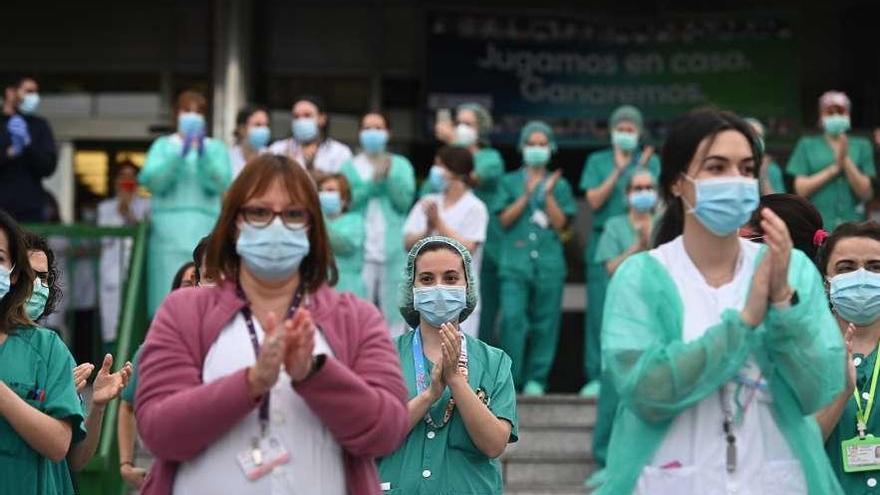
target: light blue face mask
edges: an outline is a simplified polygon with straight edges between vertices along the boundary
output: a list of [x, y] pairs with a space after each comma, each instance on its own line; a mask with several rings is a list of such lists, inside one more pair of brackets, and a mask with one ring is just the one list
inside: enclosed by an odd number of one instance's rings
[[430, 170], [428, 180], [433, 190], [439, 193], [445, 192], [448, 187], [448, 181], [446, 178], [443, 168], [437, 165], [433, 165]]
[[619, 131], [612, 131], [611, 138], [612, 144], [621, 150], [627, 152], [631, 152], [635, 150], [638, 144], [638, 133]]
[[38, 93], [34, 92], [30, 92], [25, 94], [18, 108], [22, 114], [31, 114], [37, 111], [40, 101], [40, 97]]
[[550, 162], [551, 152], [549, 146], [525, 146], [523, 149], [523, 160], [526, 165], [530, 167], [541, 167], [546, 165]]
[[0, 266], [0, 299], [6, 296], [10, 290], [11, 284], [11, 270], [8, 269], [1, 265]]
[[36, 278], [34, 282], [32, 293], [26, 304], [26, 309], [28, 316], [32, 321], [36, 321], [43, 314], [49, 295], [49, 288], [43, 284], [39, 278]]
[[360, 143], [364, 151], [369, 154], [377, 154], [382, 152], [385, 150], [389, 136], [387, 131], [382, 129], [365, 129], [360, 132], [359, 137]]
[[196, 112], [181, 112], [178, 117], [178, 131], [185, 136], [204, 135], [205, 125], [205, 121], [203, 116]]
[[859, 270], [834, 276], [829, 280], [830, 290], [830, 300], [835, 311], [841, 318], [858, 326], [866, 326], [876, 321], [880, 316], [880, 275], [861, 268]]
[[342, 209], [342, 203], [341, 196], [339, 191], [321, 191], [319, 194], [319, 199], [322, 210], [324, 214], [332, 217], [341, 213]]
[[850, 117], [847, 115], [830, 115], [822, 117], [822, 124], [826, 133], [832, 135], [839, 135], [849, 130], [850, 128]]
[[457, 286], [438, 285], [427, 287], [413, 287], [413, 306], [428, 323], [434, 327], [440, 327], [442, 324], [452, 322], [457, 324], [459, 315], [466, 306], [466, 286]]
[[736, 232], [743, 225], [747, 222], [759, 204], [759, 193], [757, 179], [744, 177], [726, 177], [695, 180], [685, 175], [685, 179], [693, 183], [695, 187], [696, 199], [694, 206], [688, 205], [689, 209], [688, 213], [694, 214], [701, 224], [712, 233], [719, 237], [725, 237]]
[[653, 190], [644, 190], [631, 193], [628, 197], [630, 205], [635, 211], [642, 213], [648, 212], [657, 204], [657, 193]]
[[248, 128], [247, 139], [248, 137], [248, 143], [251, 148], [255, 150], [259, 150], [265, 148], [270, 140], [271, 132], [268, 126], [253, 126]]
[[301, 143], [313, 142], [318, 136], [318, 132], [319, 132], [317, 120], [314, 118], [308, 117], [306, 118], [297, 118], [292, 121], [292, 133], [295, 140]]
[[248, 270], [254, 275], [261, 279], [271, 281], [284, 279], [290, 277], [299, 267], [302, 261], [311, 250], [306, 228], [295, 230], [291, 230], [284, 225], [280, 218], [276, 217], [268, 226], [261, 228], [243, 222], [236, 246], [236, 250]]

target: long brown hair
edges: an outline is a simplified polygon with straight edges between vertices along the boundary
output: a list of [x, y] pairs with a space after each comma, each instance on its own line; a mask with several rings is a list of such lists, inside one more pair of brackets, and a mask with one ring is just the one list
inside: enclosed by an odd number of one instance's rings
[[308, 236], [311, 250], [300, 265], [299, 272], [302, 284], [308, 292], [314, 292], [323, 284], [335, 285], [338, 277], [336, 265], [331, 250], [328, 236], [314, 182], [303, 167], [289, 158], [280, 155], [262, 154], [249, 161], [227, 191], [219, 218], [210, 236], [206, 252], [206, 269], [209, 276], [219, 281], [218, 274], [227, 280], [237, 281], [240, 259], [236, 251], [236, 243], [238, 234], [237, 219], [241, 209], [248, 200], [265, 192], [275, 180], [281, 179], [292, 201], [300, 205], [308, 211], [309, 219]]
[[0, 229], [6, 236], [8, 241], [9, 255], [12, 266], [10, 277], [10, 290], [0, 301], [0, 332], [6, 333], [18, 326], [32, 326], [33, 322], [28, 318], [26, 310], [26, 303], [31, 294], [35, 275], [31, 268], [26, 247], [24, 241], [24, 235], [20, 228], [13, 218], [4, 211], [0, 209]]

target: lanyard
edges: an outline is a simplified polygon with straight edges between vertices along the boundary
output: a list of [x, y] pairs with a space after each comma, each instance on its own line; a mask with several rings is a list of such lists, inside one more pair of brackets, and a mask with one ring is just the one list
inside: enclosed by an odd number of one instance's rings
[[[247, 304], [241, 311], [248, 329], [252, 346], [255, 354], [255, 358], [259, 359], [260, 345], [255, 328], [250, 307], [250, 303], [239, 285], [238, 290], [239, 296], [245, 300]], [[259, 417], [261, 437], [264, 437], [269, 423], [269, 408], [271, 391], [267, 391], [264, 396], [259, 409]], [[301, 285], [295, 290], [294, 295], [284, 320], [290, 319], [296, 311], [300, 305], [304, 294], [303, 286]]]
[[[424, 363], [425, 357], [423, 353], [422, 343], [419, 326], [414, 329], [415, 334], [413, 338], [412, 349], [417, 389], [418, 393], [424, 392], [428, 387], [428, 379]], [[455, 404], [454, 399], [450, 398], [444, 413], [442, 423], [438, 425], [434, 422], [430, 414], [430, 407], [426, 414], [424, 419], [432, 428], [439, 429], [446, 425], [451, 417]], [[466, 376], [468, 365], [468, 354], [465, 335], [460, 332], [461, 340], [461, 349], [458, 364], [459, 368], [464, 370]]]
[[853, 394], [857, 405], [857, 427], [860, 438], [864, 438], [868, 420], [870, 416], [873, 406], [878, 378], [878, 372], [880, 372], [880, 356], [875, 355], [875, 360], [870, 387], [864, 409], [861, 402], [862, 397], [859, 394], [858, 387], [854, 388]]

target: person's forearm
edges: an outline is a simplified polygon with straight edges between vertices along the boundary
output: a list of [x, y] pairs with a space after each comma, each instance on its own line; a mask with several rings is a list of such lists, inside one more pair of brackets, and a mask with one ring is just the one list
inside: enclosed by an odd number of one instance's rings
[[865, 202], [871, 199], [873, 192], [870, 178], [861, 172], [852, 160], [847, 157], [842, 163], [841, 166], [853, 192], [861, 201]]
[[510, 436], [510, 424], [503, 420], [497, 418], [479, 398], [470, 387], [466, 379], [461, 377], [457, 380], [453, 380], [450, 386], [458, 411], [461, 416], [468, 433], [477, 448], [488, 457], [496, 458], [503, 454]]
[[92, 402], [85, 424], [87, 435], [83, 440], [73, 445], [72, 446], [68, 455], [68, 460], [73, 471], [77, 472], [84, 468], [94, 455], [100, 440], [105, 409], [105, 405], [97, 405]]
[[815, 418], [820, 427], [824, 441], [828, 438], [839, 422], [846, 405], [852, 396], [852, 390], [844, 390], [833, 402], [826, 407], [815, 414]]
[[545, 200], [545, 210], [549, 218], [551, 224], [556, 231], [560, 234], [565, 228], [567, 223], [567, 219], [565, 214], [559, 207], [552, 193], [548, 193]]
[[499, 218], [501, 225], [505, 228], [510, 227], [522, 214], [528, 202], [529, 197], [528, 194], [523, 194], [513, 203], [502, 212]]
[[434, 401], [432, 399], [429, 395], [429, 391], [425, 390], [407, 402], [407, 406], [409, 422], [408, 432], [412, 430], [420, 421], [422, 421]]
[[586, 200], [593, 211], [600, 209], [605, 203], [613, 192], [614, 191], [614, 187], [619, 177], [620, 173], [619, 169], [615, 167], [606, 179], [596, 188], [588, 190], [586, 194]]
[[29, 405], [7, 386], [5, 382], [0, 381], [0, 417], [4, 418], [18, 435], [22, 437], [29, 446], [43, 456], [57, 462], [65, 458], [71, 443], [72, 433], [72, 426], [66, 421], [57, 419], [45, 414]]
[[119, 458], [120, 463], [129, 462], [134, 462], [134, 455], [136, 436], [136, 422], [132, 405], [128, 402], [124, 400], [120, 402], [118, 413], [118, 422], [117, 427]]
[[[477, 245], [477, 243], [473, 241], [464, 238], [456, 231], [450, 227], [440, 219], [437, 224], [436, 229], [439, 235], [451, 238], [461, 243], [468, 251], [473, 252]], [[412, 248], [410, 247], [406, 249]]]
[[807, 198], [813, 195], [816, 191], [822, 187], [836, 176], [839, 170], [838, 166], [834, 162], [820, 171], [810, 176], [802, 176], [796, 177], [794, 184], [795, 192], [799, 195]]

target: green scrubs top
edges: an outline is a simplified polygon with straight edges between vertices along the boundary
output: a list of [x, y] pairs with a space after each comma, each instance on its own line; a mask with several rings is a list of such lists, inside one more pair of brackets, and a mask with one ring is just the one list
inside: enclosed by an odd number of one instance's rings
[[[850, 398], [835, 428], [830, 434], [825, 443], [825, 449], [831, 463], [832, 468], [836, 474], [845, 493], [850, 494], [880, 494], [880, 471], [871, 471], [848, 473], [844, 473], [841, 446], [841, 442], [857, 437], [856, 420], [857, 406], [854, 398]], [[874, 364], [877, 357], [876, 349], [868, 355], [853, 354], [853, 361], [860, 364], [856, 367], [856, 386], [859, 391], [869, 391]], [[876, 413], [878, 404], [875, 404], [867, 423], [867, 432], [876, 436], [880, 436], [880, 414]]]
[[[83, 408], [75, 389], [72, 370], [76, 366], [72, 355], [56, 333], [42, 327], [16, 327], [0, 347], [0, 379], [31, 406], [52, 417], [69, 421], [72, 427], [72, 442], [78, 442], [85, 437]], [[71, 478], [65, 462], [54, 463], [29, 446], [4, 418], [0, 417], [0, 495], [66, 495], [74, 493]]]
[[[630, 163], [618, 179], [611, 194], [601, 208], [593, 212], [592, 226], [594, 230], [602, 228], [608, 219], [628, 212], [629, 206], [627, 200], [626, 189], [632, 174], [637, 171], [641, 156], [640, 152], [634, 154]], [[614, 169], [614, 152], [612, 147], [590, 154], [584, 166], [579, 186], [582, 191], [593, 189], [601, 185]], [[655, 153], [648, 161], [646, 167], [655, 179], [660, 175], [660, 161]]]
[[361, 298], [366, 298], [366, 289], [362, 275], [364, 259], [365, 223], [363, 211], [345, 213], [333, 219], [325, 219], [332, 251], [335, 258], [338, 274], [338, 281], [334, 289], [341, 292], [350, 292]]
[[782, 169], [775, 161], [771, 161], [767, 166], [767, 172], [768, 180], [773, 191], [773, 193], [787, 193], [786, 189]]
[[[543, 182], [535, 189], [532, 199], [517, 219], [505, 229], [502, 239], [500, 267], [500, 278], [563, 280], [567, 272], [562, 243], [558, 233], [548, 224], [545, 228], [531, 220], [536, 211], [544, 209]], [[521, 169], [507, 174], [502, 178], [499, 189], [499, 203], [505, 208], [512, 204], [524, 193], [526, 184], [526, 169]], [[552, 192], [559, 207], [568, 218], [574, 217], [577, 209], [570, 184], [564, 177], [560, 177]]]
[[133, 406], [135, 405], [136, 391], [138, 380], [138, 369], [143, 347], [142, 343], [137, 350], [132, 361], [133, 368], [132, 370], [132, 374], [128, 383], [121, 393], [120, 398]]
[[[386, 495], [486, 495], [503, 493], [503, 484], [499, 459], [488, 458], [475, 446], [468, 433], [458, 411], [454, 411], [449, 422], [443, 428], [435, 429], [422, 420], [411, 430], [404, 444], [393, 454], [379, 460], [379, 476]], [[511, 373], [511, 360], [504, 352], [466, 335], [468, 355], [468, 382], [473, 390], [486, 392], [488, 407], [495, 416], [508, 421], [512, 426], [509, 444], [518, 440], [518, 425], [515, 390]], [[418, 393], [413, 362], [412, 344], [414, 331], [409, 331], [395, 340], [408, 390], [408, 399], [414, 398]], [[436, 422], [442, 417], [452, 393], [448, 386], [441, 397], [429, 410]], [[426, 371], [429, 381], [432, 364], [425, 358]]]
[[[838, 176], [828, 182], [813, 194], [809, 199], [821, 213], [825, 230], [832, 231], [840, 224], [851, 221], [861, 221], [865, 219], [864, 206], [854, 194], [844, 173], [842, 171]], [[804, 136], [797, 143], [788, 163], [787, 173], [794, 176], [809, 176], [821, 171], [834, 162], [834, 154], [824, 135]], [[872, 178], [876, 177], [872, 146], [866, 138], [849, 136], [849, 156], [861, 172]]]

